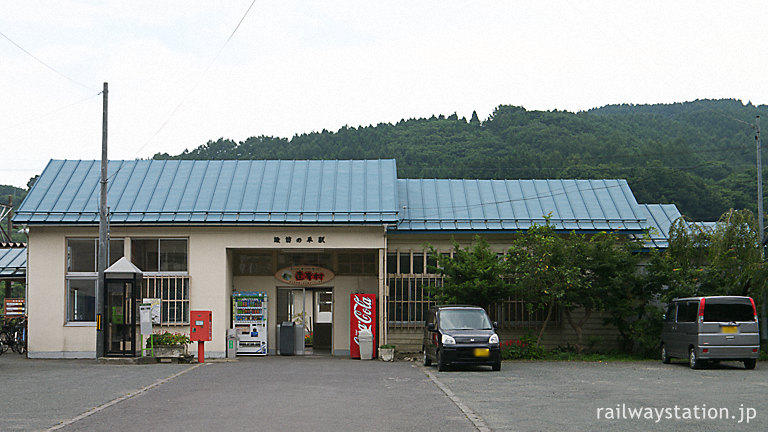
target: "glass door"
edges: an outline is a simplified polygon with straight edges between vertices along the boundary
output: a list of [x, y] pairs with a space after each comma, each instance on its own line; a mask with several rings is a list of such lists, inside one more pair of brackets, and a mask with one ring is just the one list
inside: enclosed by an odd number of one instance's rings
[[106, 297], [105, 301], [106, 311], [105, 341], [106, 347], [105, 352], [106, 356], [136, 356], [136, 346], [135, 342], [136, 334], [136, 312], [135, 307], [137, 294], [134, 289], [133, 282], [121, 280], [122, 281], [107, 281]]
[[315, 316], [313, 340], [313, 347], [315, 352], [324, 352], [331, 353], [332, 349], [333, 317], [333, 291], [328, 289], [316, 289], [314, 292], [314, 312]]

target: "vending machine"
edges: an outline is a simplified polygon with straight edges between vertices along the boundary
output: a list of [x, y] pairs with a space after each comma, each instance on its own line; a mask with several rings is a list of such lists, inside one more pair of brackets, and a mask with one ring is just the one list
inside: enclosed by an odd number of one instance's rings
[[237, 355], [267, 355], [267, 309], [268, 299], [265, 292], [234, 292], [232, 300], [233, 328], [236, 332], [237, 348]]
[[361, 358], [361, 350], [359, 338], [360, 331], [367, 330], [371, 332], [373, 338], [372, 357], [376, 358], [376, 340], [377, 342], [376, 327], [377, 322], [376, 315], [376, 298], [375, 294], [364, 294], [354, 293], [350, 295], [350, 304], [351, 308], [350, 315], [350, 354], [352, 358]]

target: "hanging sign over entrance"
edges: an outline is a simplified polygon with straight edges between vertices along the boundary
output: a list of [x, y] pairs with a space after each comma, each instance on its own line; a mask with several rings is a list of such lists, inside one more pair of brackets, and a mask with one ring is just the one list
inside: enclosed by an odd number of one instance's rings
[[333, 279], [335, 275], [331, 270], [316, 266], [292, 266], [280, 270], [275, 274], [275, 278], [281, 282], [289, 285], [300, 286], [309, 286], [321, 284], [329, 281]]

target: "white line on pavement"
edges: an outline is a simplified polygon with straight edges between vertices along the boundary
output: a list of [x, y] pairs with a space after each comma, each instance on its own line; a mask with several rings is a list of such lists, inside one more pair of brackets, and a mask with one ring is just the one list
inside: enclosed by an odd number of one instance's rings
[[[424, 367], [423, 371], [435, 384], [439, 388], [443, 391], [446, 395], [465, 415], [475, 426], [479, 432], [491, 432], [491, 430], [480, 416], [475, 413], [456, 396], [448, 387], [438, 380], [434, 373]], [[413, 365], [414, 368], [419, 366]]]
[[92, 409], [73, 418], [48, 429], [46, 431], [52, 431], [57, 430], [74, 423], [82, 419], [101, 411], [122, 401], [136, 396], [149, 390], [165, 383], [206, 363], [199, 363], [175, 374], [155, 382], [131, 393], [122, 396], [99, 406]]

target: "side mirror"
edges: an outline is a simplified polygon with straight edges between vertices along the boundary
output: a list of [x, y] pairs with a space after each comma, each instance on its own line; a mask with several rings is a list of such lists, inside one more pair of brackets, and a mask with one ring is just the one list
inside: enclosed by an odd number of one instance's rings
[[493, 329], [496, 331], [497, 329], [498, 331], [498, 324], [495, 320], [494, 322], [492, 322]]
[[431, 323], [427, 323], [427, 330], [430, 331], [435, 331], [435, 324], [430, 322]]

